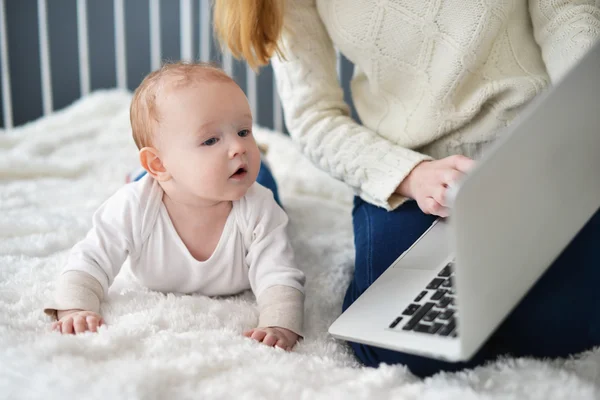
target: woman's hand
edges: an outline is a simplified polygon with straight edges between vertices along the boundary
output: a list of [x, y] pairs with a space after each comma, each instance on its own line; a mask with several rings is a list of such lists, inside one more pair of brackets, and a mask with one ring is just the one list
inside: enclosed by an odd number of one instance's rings
[[401, 182], [396, 191], [400, 195], [414, 199], [424, 213], [445, 217], [449, 215], [447, 194], [448, 188], [462, 178], [474, 165], [474, 161], [466, 156], [455, 155], [439, 160], [429, 161], [425, 161], [417, 165], [405, 179]]

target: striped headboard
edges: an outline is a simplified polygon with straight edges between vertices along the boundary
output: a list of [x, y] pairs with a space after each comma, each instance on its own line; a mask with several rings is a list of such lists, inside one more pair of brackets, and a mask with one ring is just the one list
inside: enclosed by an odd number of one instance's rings
[[[7, 130], [58, 110], [96, 89], [115, 87], [133, 90], [147, 73], [159, 66], [162, 60], [199, 60], [216, 62], [232, 75], [248, 96], [257, 124], [281, 131], [285, 131], [281, 107], [270, 66], [263, 67], [257, 75], [242, 62], [233, 59], [229, 53], [222, 54], [213, 37], [211, 18], [210, 0], [0, 0], [0, 43], [1, 101], [0, 124]], [[338, 57], [338, 74], [346, 93], [346, 101], [350, 104], [349, 83], [354, 67], [343, 57]]]

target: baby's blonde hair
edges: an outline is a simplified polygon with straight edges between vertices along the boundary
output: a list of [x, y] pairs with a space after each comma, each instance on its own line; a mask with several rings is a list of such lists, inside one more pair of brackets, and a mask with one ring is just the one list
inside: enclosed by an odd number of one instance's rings
[[157, 106], [157, 96], [166, 79], [169, 79], [169, 84], [176, 88], [192, 83], [209, 81], [211, 80], [236, 83], [222, 69], [210, 63], [197, 62], [193, 63], [181, 62], [165, 63], [160, 69], [149, 73], [143, 80], [135, 91], [130, 105], [130, 119], [133, 138], [138, 148], [141, 149], [152, 145], [155, 128], [160, 121], [160, 115]]
[[213, 19], [216, 35], [223, 46], [228, 48], [235, 57], [245, 59], [250, 66], [256, 70], [258, 66], [268, 64], [269, 60], [274, 54], [283, 55], [278, 44], [284, 25], [284, 0], [214, 0], [214, 10]]

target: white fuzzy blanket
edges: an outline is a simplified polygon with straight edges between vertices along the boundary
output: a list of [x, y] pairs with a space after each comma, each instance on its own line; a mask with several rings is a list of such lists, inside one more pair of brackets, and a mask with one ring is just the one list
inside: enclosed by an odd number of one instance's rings
[[95, 93], [63, 111], [0, 136], [0, 398], [13, 400], [29, 398], [60, 399], [82, 398], [105, 399], [229, 398], [308, 399], [318, 398], [397, 399], [548, 399], [588, 399], [599, 398], [600, 352], [592, 351], [572, 360], [543, 361], [506, 359], [477, 369], [453, 374], [442, 374], [419, 381], [402, 366], [360, 367], [345, 344], [329, 337], [326, 329], [339, 313], [353, 265], [353, 247], [350, 211], [352, 194], [345, 186], [327, 177], [302, 158], [285, 136], [259, 129], [257, 137], [270, 145], [269, 159], [280, 186], [281, 195], [291, 219], [291, 236], [299, 265], [307, 274], [306, 339], [290, 353], [267, 347], [242, 337], [241, 332], [257, 323], [257, 314], [251, 293], [217, 300], [201, 296], [162, 295], [130, 284], [125, 275], [113, 288], [101, 310], [109, 326], [96, 334], [65, 336], [49, 332], [49, 319], [41, 313], [43, 300], [50, 294], [69, 248], [87, 232], [93, 210], [122, 184], [126, 173], [136, 165], [136, 152], [129, 133], [128, 114], [129, 93], [114, 90]]

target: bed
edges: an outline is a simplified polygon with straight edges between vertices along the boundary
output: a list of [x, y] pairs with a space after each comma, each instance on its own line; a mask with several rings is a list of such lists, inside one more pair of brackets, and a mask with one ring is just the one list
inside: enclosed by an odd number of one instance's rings
[[[7, 21], [11, 15], [6, 0], [0, 0], [3, 124], [0, 134], [0, 398], [93, 398], [104, 399], [225, 398], [310, 399], [316, 398], [397, 399], [599, 399], [600, 352], [596, 349], [570, 359], [550, 361], [506, 358], [473, 370], [418, 379], [402, 366], [360, 367], [347, 345], [328, 336], [327, 327], [340, 313], [342, 299], [353, 269], [353, 245], [351, 219], [352, 191], [309, 164], [286, 136], [276, 95], [269, 100], [270, 111], [262, 102], [261, 92], [273, 93], [273, 85], [224, 55], [215, 58], [233, 75], [244, 74], [244, 87], [258, 117], [257, 138], [269, 146], [268, 159], [279, 185], [282, 199], [291, 221], [290, 235], [299, 266], [307, 274], [306, 338], [290, 353], [270, 348], [242, 337], [241, 332], [257, 322], [256, 302], [250, 292], [228, 298], [208, 298], [200, 295], [184, 296], [156, 293], [135, 285], [123, 270], [101, 309], [108, 325], [98, 333], [72, 336], [50, 332], [50, 320], [40, 311], [71, 246], [87, 232], [94, 209], [124, 183], [124, 177], [136, 164], [136, 150], [130, 134], [128, 112], [132, 82], [128, 82], [127, 43], [123, 0], [111, 0], [114, 31], [114, 88], [93, 88], [89, 51], [83, 43], [79, 49], [78, 96], [66, 107], [57, 108], [55, 91], [67, 84], [52, 78], [48, 30], [49, 0], [36, 0], [39, 61], [41, 115], [18, 124], [12, 86]], [[213, 58], [206, 1], [171, 1], [178, 4], [181, 59]], [[77, 36], [84, 43], [91, 2], [74, 0]], [[154, 33], [166, 0], [137, 3], [148, 8], [149, 30]], [[163, 58], [155, 36], [149, 39], [151, 68]]]

